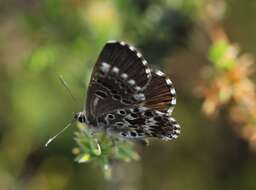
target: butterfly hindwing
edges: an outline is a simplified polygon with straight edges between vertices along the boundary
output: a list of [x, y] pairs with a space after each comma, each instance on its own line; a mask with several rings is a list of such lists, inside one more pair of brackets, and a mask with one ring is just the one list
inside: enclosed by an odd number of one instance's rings
[[144, 107], [133, 107], [135, 108], [119, 109], [109, 113], [104, 114], [97, 119], [97, 125], [105, 127], [108, 132], [115, 135], [127, 138], [135, 139], [155, 137], [155, 138], [159, 138], [163, 140], [171, 140], [177, 138], [180, 133], [180, 127], [176, 120], [165, 113], [155, 110]]
[[149, 82], [151, 78], [151, 74], [150, 70], [146, 61], [138, 51], [133, 47], [128, 45], [123, 42], [111, 42], [113, 41], [107, 43], [100, 54], [93, 71], [87, 95], [86, 107], [86, 111], [88, 119], [92, 120], [102, 114], [114, 110], [133, 106], [138, 105], [144, 101], [145, 101], [145, 96], [143, 92]]
[[160, 71], [153, 71], [152, 74], [152, 78], [148, 86], [145, 90], [145, 102], [144, 106], [153, 109], [163, 112], [169, 113], [173, 113], [172, 112], [176, 104], [176, 92], [173, 85], [172, 81], [163, 73]]

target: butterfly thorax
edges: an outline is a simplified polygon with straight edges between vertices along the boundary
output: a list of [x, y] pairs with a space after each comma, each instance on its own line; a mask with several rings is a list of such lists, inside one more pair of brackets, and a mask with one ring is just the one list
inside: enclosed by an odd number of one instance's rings
[[92, 128], [101, 128], [108, 127], [103, 123], [105, 125], [102, 125], [102, 123], [98, 123], [98, 121], [96, 120], [89, 119], [86, 114], [86, 112], [82, 111], [84, 112], [81, 112], [75, 113], [74, 118], [74, 120], [78, 122], [86, 125]]
[[74, 120], [80, 123], [84, 124], [88, 127], [94, 132], [101, 132], [105, 131], [105, 133], [108, 128], [110, 128], [105, 124], [107, 123], [103, 123], [99, 121], [101, 120], [98, 121], [97, 119], [94, 120], [90, 119], [87, 117], [85, 112], [83, 111], [84, 112], [79, 112], [74, 115]]

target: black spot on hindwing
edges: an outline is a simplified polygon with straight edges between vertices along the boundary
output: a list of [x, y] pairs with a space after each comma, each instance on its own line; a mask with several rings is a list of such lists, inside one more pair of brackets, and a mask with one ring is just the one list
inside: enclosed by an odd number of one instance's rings
[[[99, 120], [103, 117], [107, 119], [106, 123], [109, 124], [105, 126], [107, 130], [111, 131], [114, 135], [118, 135], [122, 136], [126, 138], [145, 138], [154, 137], [159, 138], [165, 140], [169, 140], [177, 138], [180, 133], [180, 127], [178, 123], [171, 117], [165, 113], [147, 108], [143, 107], [134, 107], [136, 108], [131, 108], [119, 110], [103, 115], [97, 119]], [[114, 117], [110, 117], [111, 114]]]

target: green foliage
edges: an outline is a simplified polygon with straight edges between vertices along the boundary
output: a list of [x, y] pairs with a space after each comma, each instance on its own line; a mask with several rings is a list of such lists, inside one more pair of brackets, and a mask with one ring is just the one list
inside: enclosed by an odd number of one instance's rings
[[51, 65], [55, 63], [56, 63], [57, 58], [58, 54], [58, 47], [51, 45], [47, 45], [49, 46], [41, 47], [37, 48], [30, 56], [25, 63], [28, 68], [33, 71], [41, 71]]
[[214, 42], [210, 48], [209, 53], [209, 59], [214, 65], [217, 69], [222, 70], [229, 70], [235, 67], [235, 61], [234, 58], [236, 58], [232, 56], [233, 53], [237, 53], [232, 51], [235, 51], [234, 47], [227, 42], [228, 41], [221, 40], [219, 41]]
[[79, 148], [75, 148], [73, 152], [77, 155], [75, 160], [80, 163], [89, 162], [94, 162], [98, 164], [101, 168], [104, 173], [106, 178], [111, 178], [111, 161], [123, 161], [128, 162], [134, 160], [138, 160], [139, 156], [134, 149], [134, 144], [130, 141], [122, 139], [111, 137], [104, 133], [94, 133], [87, 127], [81, 124], [78, 124], [79, 131], [75, 133], [75, 140]]

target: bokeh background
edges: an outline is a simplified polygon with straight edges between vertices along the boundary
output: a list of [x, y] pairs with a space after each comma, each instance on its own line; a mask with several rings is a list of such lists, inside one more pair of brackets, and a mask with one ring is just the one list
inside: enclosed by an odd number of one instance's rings
[[[241, 189], [252, 190], [256, 189], [256, 113], [255, 76], [252, 72], [255, 68], [254, 57], [256, 53], [256, 2], [252, 0], [137, 0], [115, 1], [87, 0], [0, 0], [0, 7], [0, 190], [45, 190], [49, 189], [60, 190], [70, 189], [75, 190], [118, 189], [127, 190], [156, 189], [189, 190]], [[177, 91], [177, 105], [173, 114], [182, 126], [182, 133], [179, 139], [171, 142], [151, 141], [151, 146], [145, 147], [137, 144], [136, 149], [141, 157], [140, 161], [119, 164], [114, 167], [112, 180], [106, 180], [100, 168], [93, 163], [77, 164], [71, 151], [76, 145], [73, 139], [76, 128], [72, 127], [47, 148], [43, 147], [48, 138], [66, 125], [72, 117], [72, 113], [82, 110], [87, 86], [94, 63], [104, 43], [111, 39], [122, 40], [134, 45], [143, 52], [144, 56], [153, 67], [161, 69], [169, 75], [174, 83]], [[79, 104], [74, 103], [65, 89], [58, 80], [58, 75], [63, 75]]]

